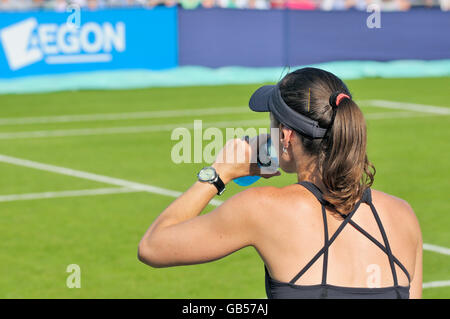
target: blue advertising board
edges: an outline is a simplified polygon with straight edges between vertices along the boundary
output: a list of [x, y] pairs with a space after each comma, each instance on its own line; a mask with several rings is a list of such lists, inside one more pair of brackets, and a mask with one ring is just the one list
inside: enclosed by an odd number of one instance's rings
[[179, 10], [179, 24], [180, 28], [179, 41], [179, 65], [200, 65], [210, 67], [233, 66], [265, 67], [270, 66], [281, 66], [285, 63], [286, 44], [284, 35], [283, 37], [285, 10], [248, 10], [212, 8], [213, 9]]
[[177, 8], [156, 8], [151, 10], [141, 9], [129, 9], [93, 11], [80, 11], [78, 17], [73, 16], [74, 12], [61, 13], [47, 12], [0, 13], [0, 78], [10, 78], [20, 76], [119, 69], [151, 69], [155, 70], [176, 67], [178, 63]]
[[232, 66], [261, 67], [294, 66], [333, 61], [357, 60], [376, 61], [403, 60], [408, 59], [425, 60], [450, 59], [450, 39], [447, 34], [450, 27], [450, 13], [437, 10], [414, 9], [409, 12], [382, 12], [380, 28], [369, 28], [365, 23], [371, 13], [352, 10], [341, 12], [270, 10], [206, 9], [188, 10], [176, 8], [157, 7], [153, 9], [105, 9], [97, 11], [82, 10], [76, 17], [73, 11], [60, 13], [42, 11], [15, 13], [0, 13], [0, 79], [39, 75], [111, 70], [160, 70], [189, 65], [213, 67]]
[[333, 61], [358, 60], [379, 61], [402, 60], [433, 60], [450, 58], [450, 38], [448, 34], [450, 30], [450, 13], [441, 11], [437, 9], [421, 9], [417, 8], [407, 12], [380, 12], [380, 28], [369, 28], [366, 21], [372, 13], [352, 10], [337, 12], [314, 11], [308, 12], [288, 11], [286, 17], [287, 21], [285, 33], [287, 41], [286, 65], [300, 65]]
[[450, 12], [443, 12], [438, 9], [416, 9], [406, 12], [380, 12], [380, 27], [369, 27], [367, 21], [373, 13], [353, 10], [327, 12], [323, 11], [271, 10], [266, 11], [214, 9], [179, 10], [179, 65], [199, 65], [211, 67], [234, 66], [259, 67], [282, 66], [295, 66], [334, 61], [359, 60], [370, 61], [383, 61], [413, 59], [420, 60], [450, 59]]

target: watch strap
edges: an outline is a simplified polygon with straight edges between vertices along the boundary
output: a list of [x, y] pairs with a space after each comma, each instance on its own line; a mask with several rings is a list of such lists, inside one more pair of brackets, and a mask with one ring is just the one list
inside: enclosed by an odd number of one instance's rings
[[212, 184], [216, 187], [218, 191], [217, 195], [221, 195], [225, 190], [225, 185], [221, 179], [220, 176], [217, 176], [216, 182], [215, 180]]

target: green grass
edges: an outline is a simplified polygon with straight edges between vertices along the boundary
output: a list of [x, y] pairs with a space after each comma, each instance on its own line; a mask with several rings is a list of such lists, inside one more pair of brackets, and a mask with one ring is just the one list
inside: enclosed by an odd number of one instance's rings
[[[0, 298], [265, 298], [263, 264], [254, 250], [246, 248], [221, 260], [206, 264], [165, 269], [152, 269], [138, 262], [136, 255], [138, 241], [152, 221], [173, 199], [169, 197], [147, 193], [131, 193], [107, 195], [0, 202]], [[377, 171], [375, 187], [405, 199], [412, 205], [420, 221], [425, 242], [446, 247], [450, 247], [449, 167], [450, 116], [422, 116], [368, 121], [370, 160], [376, 165]], [[195, 179], [195, 173], [204, 163], [174, 165], [170, 157], [171, 148], [176, 142], [171, 140], [169, 131], [162, 132], [40, 138], [0, 139], [0, 154], [12, 156], [181, 191], [186, 190]], [[134, 112], [220, 107], [245, 106], [256, 85], [167, 88], [115, 91], [92, 91], [0, 96], [0, 118], [11, 118], [62, 115]], [[357, 100], [380, 99], [448, 107], [450, 78], [423, 78], [419, 79], [366, 79], [347, 82]], [[0, 163], [0, 195], [112, 187], [105, 184], [8, 164]], [[17, 125], [0, 125], [0, 133], [180, 123], [192, 123], [194, 119], [202, 119], [206, 122], [254, 119], [267, 119], [267, 114], [247, 113], [216, 116], [182, 116], [170, 118]], [[425, 251], [424, 256], [424, 282], [450, 280], [450, 256]], [[73, 263], [81, 266], [82, 289], [67, 289], [66, 284], [66, 266]], [[450, 287], [424, 289], [424, 298], [450, 298]], [[278, 179], [259, 181], [258, 185], [283, 185], [296, 182], [293, 175], [283, 175]], [[396, 111], [361, 105], [364, 114]], [[224, 195], [225, 199], [243, 189], [231, 183]]]

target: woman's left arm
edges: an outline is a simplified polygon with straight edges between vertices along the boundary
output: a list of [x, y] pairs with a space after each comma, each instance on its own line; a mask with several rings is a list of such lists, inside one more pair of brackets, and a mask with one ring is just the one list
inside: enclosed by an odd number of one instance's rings
[[[244, 247], [252, 245], [254, 237], [253, 228], [254, 212], [258, 211], [258, 199], [263, 188], [253, 188], [237, 194], [209, 213], [204, 215], [198, 216], [217, 193], [215, 185], [203, 182], [195, 182], [188, 190], [167, 207], [153, 223], [144, 235], [139, 245], [138, 256], [141, 261], [153, 267], [163, 267], [202, 263], [218, 259]], [[213, 166], [225, 184], [237, 177], [252, 174], [250, 161], [246, 160], [240, 163], [221, 163], [215, 162]], [[232, 140], [226, 145], [221, 154], [231, 148], [247, 147], [246, 159], [250, 158], [250, 147], [242, 144], [247, 142], [239, 140]], [[279, 172], [262, 176], [266, 177], [277, 176]]]

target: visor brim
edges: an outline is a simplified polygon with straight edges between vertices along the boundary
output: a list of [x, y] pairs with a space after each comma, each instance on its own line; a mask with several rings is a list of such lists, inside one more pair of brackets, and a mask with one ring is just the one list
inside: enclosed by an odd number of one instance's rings
[[268, 112], [270, 111], [269, 106], [269, 102], [273, 93], [273, 91], [278, 87], [275, 85], [267, 85], [261, 87], [255, 91], [252, 95], [250, 99], [249, 104], [250, 109], [256, 112]]

